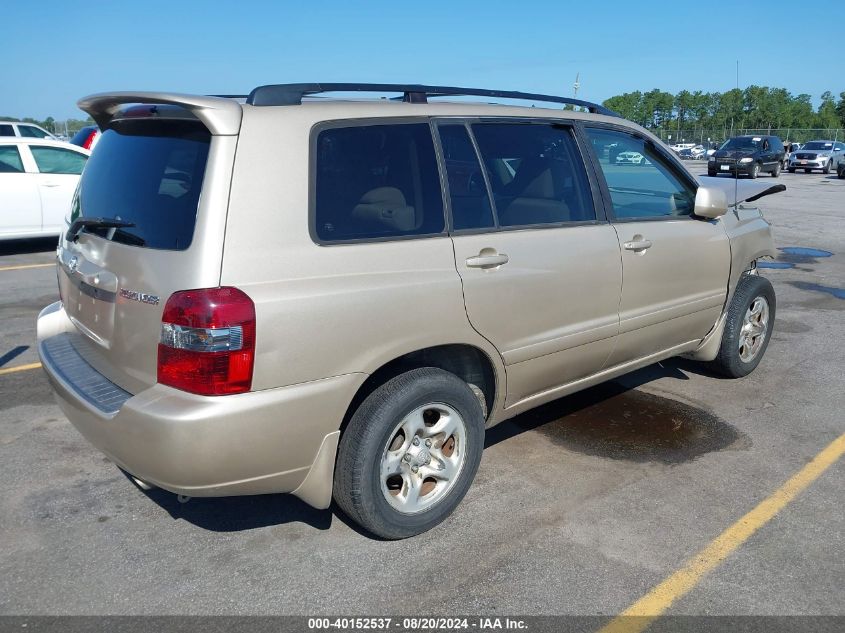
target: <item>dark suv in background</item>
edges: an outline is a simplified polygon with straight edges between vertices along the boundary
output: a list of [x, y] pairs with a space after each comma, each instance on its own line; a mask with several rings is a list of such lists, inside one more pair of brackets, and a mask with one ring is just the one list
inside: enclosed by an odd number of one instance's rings
[[760, 172], [768, 172], [774, 177], [778, 177], [782, 167], [785, 151], [781, 140], [775, 136], [759, 135], [761, 136], [748, 135], [729, 138], [708, 160], [708, 176], [716, 176], [721, 173], [736, 175], [744, 174], [756, 179]]

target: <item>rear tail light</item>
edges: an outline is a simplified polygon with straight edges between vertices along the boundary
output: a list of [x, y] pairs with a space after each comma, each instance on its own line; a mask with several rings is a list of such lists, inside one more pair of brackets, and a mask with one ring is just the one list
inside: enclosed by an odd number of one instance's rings
[[255, 311], [253, 301], [239, 289], [230, 287], [175, 292], [168, 300], [163, 311], [160, 342], [158, 348], [158, 382], [188, 392], [204, 395], [223, 395], [247, 392], [251, 389], [255, 344]]

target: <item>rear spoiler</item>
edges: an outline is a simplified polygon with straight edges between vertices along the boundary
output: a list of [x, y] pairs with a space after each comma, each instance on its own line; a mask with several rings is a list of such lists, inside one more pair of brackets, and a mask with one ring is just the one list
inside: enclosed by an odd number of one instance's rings
[[119, 117], [122, 107], [129, 104], [169, 105], [183, 108], [191, 113], [205, 125], [213, 135], [235, 135], [239, 132], [242, 116], [242, 107], [238, 102], [227, 98], [170, 93], [146, 92], [116, 92], [95, 94], [80, 99], [77, 103], [79, 108], [91, 115], [101, 129], [106, 130], [113, 119]]
[[721, 189], [726, 195], [729, 206], [735, 206], [743, 202], [753, 202], [765, 196], [785, 191], [787, 186], [780, 184], [770, 184], [770, 182], [761, 182], [757, 180], [724, 179], [719, 177], [699, 176], [698, 180], [700, 184], [708, 188]]

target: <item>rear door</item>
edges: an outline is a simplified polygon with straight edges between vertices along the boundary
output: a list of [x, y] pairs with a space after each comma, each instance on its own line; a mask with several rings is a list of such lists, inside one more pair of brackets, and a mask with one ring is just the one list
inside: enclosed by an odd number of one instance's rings
[[[609, 362], [611, 366], [649, 356], [704, 337], [718, 320], [725, 302], [730, 271], [730, 243], [721, 221], [699, 219], [692, 215], [697, 184], [684, 170], [649, 141], [625, 130], [607, 127], [586, 127], [586, 133], [593, 147], [595, 159], [604, 178], [605, 195], [619, 240], [622, 254], [623, 286], [620, 308], [620, 330], [618, 343]], [[613, 164], [603, 158], [607, 148], [614, 145], [646, 155], [647, 163], [636, 168]]]
[[437, 125], [448, 180], [452, 240], [454, 244], [456, 266], [462, 280], [467, 313], [474, 328], [496, 346], [505, 361], [507, 376], [506, 407], [600, 371], [609, 355], [618, 329], [618, 307], [621, 285], [620, 249], [613, 229], [596, 210], [597, 206], [573, 128], [545, 121], [441, 121]]
[[38, 171], [33, 177], [37, 183], [41, 202], [41, 231], [58, 233], [62, 230], [70, 214], [72, 198], [87, 160], [88, 154], [65, 148], [44, 145], [30, 144], [29, 148]]
[[133, 225], [123, 228], [85, 228], [74, 242], [61, 238], [59, 284], [66, 312], [77, 328], [72, 341], [81, 355], [102, 374], [133, 394], [156, 382], [158, 345], [164, 304], [173, 291], [219, 286], [223, 231], [236, 136], [213, 136], [199, 120], [144, 117], [113, 120], [86, 166], [72, 205], [71, 222], [78, 218], [120, 219]]
[[[24, 160], [32, 161], [30, 156], [22, 156], [17, 143], [0, 145], [0, 236], [39, 232], [41, 225], [41, 206], [35, 174], [27, 172], [27, 164]], [[34, 166], [28, 161], [29, 171], [34, 171]]]

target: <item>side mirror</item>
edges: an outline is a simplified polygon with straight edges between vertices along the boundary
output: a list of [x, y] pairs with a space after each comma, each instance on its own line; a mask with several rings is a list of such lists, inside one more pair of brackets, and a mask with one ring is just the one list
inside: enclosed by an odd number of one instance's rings
[[697, 191], [694, 203], [694, 214], [701, 217], [713, 219], [717, 218], [727, 213], [728, 207], [727, 197], [723, 189], [700, 186]]

